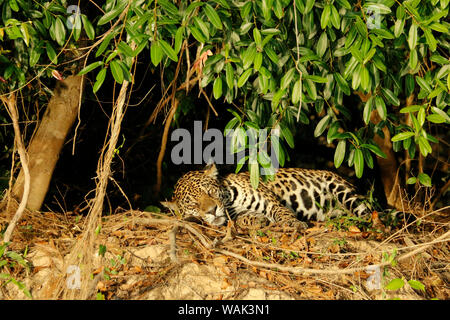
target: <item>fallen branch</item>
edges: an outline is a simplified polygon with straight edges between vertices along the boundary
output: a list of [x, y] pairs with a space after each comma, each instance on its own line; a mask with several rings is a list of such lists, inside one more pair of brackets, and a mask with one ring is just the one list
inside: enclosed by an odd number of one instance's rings
[[[233, 257], [249, 265], [267, 269], [274, 269], [295, 274], [325, 274], [329, 275], [344, 274], [351, 274], [357, 272], [366, 270], [368, 266], [359, 267], [335, 270], [317, 269], [298, 267], [291, 267], [278, 264], [255, 261], [249, 259], [241, 255], [228, 250], [217, 248], [215, 246], [217, 242], [213, 242], [211, 241], [187, 222], [171, 219], [141, 218], [137, 218], [134, 222], [142, 225], [157, 224], [172, 224], [176, 223], [179, 226], [184, 228], [196, 236], [200, 242], [206, 249], [225, 255]], [[450, 241], [450, 231], [448, 231], [432, 241], [422, 244], [416, 245], [417, 248], [410, 252], [400, 255], [397, 259], [398, 262], [409, 258], [425, 250], [435, 244]], [[381, 268], [390, 265], [391, 261], [389, 261], [369, 266], [372, 268], [377, 267]]]

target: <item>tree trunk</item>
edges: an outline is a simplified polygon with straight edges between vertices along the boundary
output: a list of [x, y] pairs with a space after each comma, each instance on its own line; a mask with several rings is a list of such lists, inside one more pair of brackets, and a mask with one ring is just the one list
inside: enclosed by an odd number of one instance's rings
[[[27, 205], [28, 210], [39, 210], [41, 207], [48, 189], [53, 172], [65, 139], [77, 116], [80, 96], [82, 88], [82, 76], [70, 76], [66, 80], [58, 82], [37, 131], [30, 143], [28, 149], [28, 156], [30, 175], [31, 179], [30, 186], [30, 192]], [[21, 199], [24, 188], [24, 174], [22, 169], [12, 189], [12, 194], [15, 198]]]
[[[377, 156], [376, 159], [380, 169], [380, 173], [387, 202], [391, 206], [398, 210], [402, 210], [401, 197], [399, 186], [400, 179], [396, 179], [398, 171], [398, 163], [392, 147], [391, 136], [388, 128], [386, 126], [382, 129], [385, 137], [383, 138], [377, 134], [374, 136], [374, 140], [381, 149], [386, 155], [388, 157], [384, 158]], [[371, 120], [374, 124], [378, 124], [382, 120], [376, 110], [373, 110], [371, 116]]]
[[[376, 155], [376, 159], [380, 169], [381, 180], [383, 184], [383, 187], [387, 202], [391, 206], [398, 210], [402, 210], [402, 204], [400, 184], [397, 178], [398, 168], [398, 162], [392, 147], [391, 136], [388, 128], [386, 126], [382, 129], [384, 136], [384, 138], [375, 133], [374, 140], [377, 144], [386, 155], [388, 157], [382, 158]], [[377, 124], [382, 120], [377, 111], [373, 109], [370, 119], [372, 123]], [[361, 92], [355, 92], [360, 98], [363, 103], [366, 103], [367, 101], [372, 95], [371, 93], [365, 94]], [[410, 105], [413, 98], [411, 96], [407, 102], [407, 105]]]

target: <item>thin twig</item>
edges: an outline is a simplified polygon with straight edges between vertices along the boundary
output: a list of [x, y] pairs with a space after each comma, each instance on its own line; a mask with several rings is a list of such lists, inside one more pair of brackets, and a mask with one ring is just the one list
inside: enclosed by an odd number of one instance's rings
[[170, 246], [170, 250], [169, 255], [172, 262], [177, 263], [179, 262], [176, 253], [177, 248], [176, 243], [176, 235], [178, 231], [178, 224], [175, 224], [172, 230], [170, 231], [169, 236]]
[[4, 234], [3, 241], [5, 242], [9, 242], [11, 238], [12, 233], [17, 223], [22, 216], [27, 204], [30, 191], [30, 174], [28, 164], [28, 160], [25, 147], [22, 138], [18, 121], [19, 118], [16, 105], [16, 97], [15, 93], [11, 93], [8, 99], [1, 95], [0, 97], [3, 103], [4, 103], [13, 122], [13, 126], [15, 135], [15, 140], [20, 158], [24, 174], [24, 189], [21, 201], [17, 210], [14, 216], [10, 222]]
[[162, 177], [162, 162], [164, 158], [167, 142], [169, 130], [171, 124], [179, 103], [177, 99], [175, 99], [165, 123], [163, 134], [161, 142], [161, 148], [158, 157], [156, 166], [157, 168], [157, 181], [154, 188], [155, 192], [159, 193], [160, 189], [161, 189]]

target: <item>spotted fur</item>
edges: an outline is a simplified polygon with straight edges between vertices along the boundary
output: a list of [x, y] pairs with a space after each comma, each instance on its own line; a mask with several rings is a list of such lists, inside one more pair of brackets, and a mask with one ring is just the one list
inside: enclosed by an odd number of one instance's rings
[[281, 168], [277, 171], [274, 181], [260, 182], [258, 188], [254, 189], [251, 185], [249, 173], [229, 174], [223, 177], [219, 176], [215, 165], [211, 165], [202, 170], [189, 172], [180, 178], [176, 184], [172, 201], [161, 203], [165, 206], [178, 211], [185, 217], [192, 216], [198, 217], [212, 225], [223, 225], [227, 220], [228, 216], [237, 222], [241, 227], [252, 228], [258, 228], [271, 223], [278, 223], [300, 229], [307, 227], [304, 221], [313, 220], [322, 221], [328, 216], [334, 216], [341, 215], [347, 210], [359, 216], [368, 214], [369, 210], [351, 184], [336, 174], [329, 171], [292, 168]]

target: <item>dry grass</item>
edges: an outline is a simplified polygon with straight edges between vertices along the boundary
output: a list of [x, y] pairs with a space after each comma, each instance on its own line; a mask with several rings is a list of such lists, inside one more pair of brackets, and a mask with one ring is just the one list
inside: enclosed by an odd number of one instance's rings
[[[138, 211], [126, 211], [102, 218], [101, 229], [95, 237], [94, 251], [98, 251], [101, 245], [106, 247], [106, 254], [92, 258], [93, 264], [85, 267], [94, 276], [88, 288], [87, 296], [92, 299], [100, 292], [106, 299], [146, 299], [153, 290], [174, 286], [171, 281], [181, 274], [184, 266], [191, 264], [199, 266], [212, 266], [221, 272], [223, 293], [199, 297], [219, 299], [240, 299], [243, 291], [253, 287], [270, 292], [281, 292], [294, 299], [380, 299], [394, 297], [405, 299], [450, 299], [449, 248], [449, 211], [442, 210], [428, 213], [420, 225], [414, 224], [393, 229], [378, 225], [377, 229], [360, 230], [354, 226], [345, 232], [325, 223], [315, 223], [303, 235], [274, 226], [255, 232], [236, 230], [233, 225], [215, 229], [192, 222], [182, 221], [170, 216]], [[15, 233], [9, 249], [18, 252], [40, 250], [52, 251], [51, 257], [60, 257], [62, 267], [57, 263], [33, 268], [30, 275], [19, 268], [14, 269], [14, 276], [26, 283], [37, 298], [61, 298], [61, 285], [66, 279], [64, 260], [81, 238], [86, 218], [69, 214], [44, 213], [40, 214], [26, 212]], [[406, 284], [403, 289], [392, 292], [384, 289], [384, 285], [394, 278], [402, 278], [406, 281], [417, 280], [425, 284], [425, 291], [413, 290]], [[381, 265], [383, 288], [371, 291], [366, 285], [370, 274], [366, 267], [370, 265]], [[135, 253], [145, 249], [162, 247], [167, 248], [160, 258], [140, 257]], [[38, 275], [44, 268], [50, 270], [55, 281], [38, 284]], [[19, 298], [12, 291], [0, 286], [0, 294], [5, 298]], [[2, 215], [0, 223], [2, 230], [10, 217]], [[386, 261], [386, 256], [395, 253], [394, 262]], [[46, 287], [45, 292], [36, 288]], [[232, 291], [226, 289], [230, 286], [234, 287]]]

